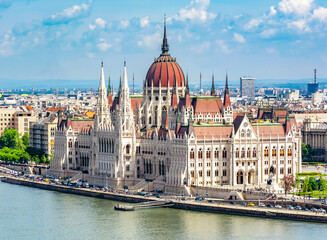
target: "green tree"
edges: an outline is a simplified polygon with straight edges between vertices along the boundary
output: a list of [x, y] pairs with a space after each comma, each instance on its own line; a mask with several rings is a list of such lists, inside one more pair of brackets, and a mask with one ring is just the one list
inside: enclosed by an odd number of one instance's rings
[[302, 189], [302, 191], [304, 195], [305, 196], [309, 189], [309, 179], [310, 178], [306, 177], [303, 182]]
[[18, 131], [14, 129], [7, 129], [3, 132], [5, 133], [0, 137], [0, 148], [6, 147], [14, 149], [19, 149], [23, 150], [24, 148], [24, 144], [23, 146], [22, 140], [19, 136]]
[[300, 177], [299, 179], [297, 176], [293, 184], [293, 187], [298, 189], [300, 187], [301, 183]]
[[319, 181], [318, 186], [320, 191], [323, 191], [327, 189], [327, 183], [326, 179], [324, 179], [322, 175], [321, 175], [319, 179]]
[[29, 134], [27, 131], [22, 137], [22, 142], [25, 147], [25, 148], [29, 147], [30, 142], [29, 141]]
[[307, 190], [311, 191], [318, 190], [318, 184], [315, 178], [314, 177], [310, 177], [309, 180], [309, 189]]

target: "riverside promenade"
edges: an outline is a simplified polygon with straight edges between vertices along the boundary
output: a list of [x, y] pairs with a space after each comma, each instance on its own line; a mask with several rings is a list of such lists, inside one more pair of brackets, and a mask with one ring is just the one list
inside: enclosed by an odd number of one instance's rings
[[[269, 208], [247, 207], [239, 205], [231, 205], [223, 201], [215, 202], [217, 201], [211, 202], [188, 200], [182, 200], [174, 198], [170, 198], [170, 203], [169, 207], [179, 209], [197, 211], [227, 214], [245, 216], [278, 219], [314, 222], [323, 223], [327, 223], [327, 215], [320, 213], [314, 213], [307, 211], [301, 211]], [[63, 193], [73, 194], [91, 197], [106, 199], [123, 202], [133, 203], [137, 203], [149, 201], [167, 201], [164, 199], [160, 199], [151, 197], [147, 197], [117, 192], [106, 192], [82, 188], [78, 188], [54, 184], [50, 184], [47, 182], [39, 182], [8, 176], [1, 179], [3, 182], [47, 190], [55, 191]], [[309, 205], [313, 207], [322, 207], [314, 204]], [[285, 202], [284, 200], [283, 205], [287, 204], [291, 204], [291, 202]], [[276, 204], [281, 204], [282, 202], [277, 201]]]

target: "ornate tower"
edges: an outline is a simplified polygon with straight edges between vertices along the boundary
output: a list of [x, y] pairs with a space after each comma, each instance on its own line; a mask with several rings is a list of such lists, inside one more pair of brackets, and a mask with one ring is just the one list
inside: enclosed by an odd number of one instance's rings
[[228, 122], [228, 124], [233, 122], [233, 112], [231, 104], [229, 95], [228, 82], [228, 76], [226, 73], [226, 82], [224, 95], [223, 112], [224, 119], [227, 124]]
[[103, 63], [102, 61], [101, 66], [100, 83], [98, 91], [98, 97], [96, 113], [96, 118], [95, 127], [96, 129], [100, 129], [104, 127], [105, 126], [111, 125], [110, 113], [109, 111], [107, 94], [107, 90], [105, 85], [105, 81], [103, 67]]

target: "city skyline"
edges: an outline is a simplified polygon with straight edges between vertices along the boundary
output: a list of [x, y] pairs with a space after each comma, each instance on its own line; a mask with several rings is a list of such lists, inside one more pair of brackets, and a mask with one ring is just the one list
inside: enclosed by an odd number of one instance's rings
[[318, 80], [327, 76], [324, 41], [327, 27], [327, 4], [320, 0], [240, 1], [212, 1], [206, 0], [166, 2], [164, 7], [158, 1], [143, 1], [137, 4], [129, 0], [121, 2], [89, 1], [62, 1], [54, 3], [39, 0], [31, 1], [20, 1], [0, 0], [0, 7], [0, 51], [0, 79], [26, 80], [31, 79], [40, 80], [44, 79], [83, 80], [97, 79], [100, 62], [104, 60], [104, 69], [106, 78], [111, 75], [113, 79], [118, 79], [125, 59], [129, 68], [129, 81], [135, 74], [135, 82], [139, 83], [145, 78], [146, 72], [154, 57], [159, 56], [163, 30], [163, 15], [167, 15], [167, 32], [171, 55], [177, 59], [186, 75], [186, 71], [195, 80], [202, 72], [202, 78], [209, 80], [213, 71], [217, 79], [222, 79], [227, 70], [231, 80], [235, 80], [244, 75], [250, 75], [260, 79], [311, 79], [313, 67], [318, 69]]

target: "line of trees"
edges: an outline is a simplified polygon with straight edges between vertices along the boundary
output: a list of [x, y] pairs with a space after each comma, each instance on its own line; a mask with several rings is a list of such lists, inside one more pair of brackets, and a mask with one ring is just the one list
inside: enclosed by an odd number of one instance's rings
[[0, 138], [0, 160], [12, 162], [16, 162], [25, 163], [29, 162], [44, 163], [49, 164], [50, 160], [46, 157], [44, 152], [40, 150], [33, 148], [29, 146], [29, 134], [27, 133], [21, 136], [20, 135], [17, 130], [13, 129], [6, 129], [3, 134]]

